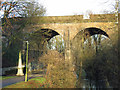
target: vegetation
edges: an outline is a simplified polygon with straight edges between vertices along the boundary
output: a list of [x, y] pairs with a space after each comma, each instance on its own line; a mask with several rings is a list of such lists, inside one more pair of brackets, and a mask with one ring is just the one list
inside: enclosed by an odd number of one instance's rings
[[5, 87], [2, 89], [13, 88], [44, 88], [45, 84], [45, 80], [46, 82], [45, 78], [40, 77], [36, 77], [36, 78], [31, 79], [27, 82], [24, 82], [24, 81], [11, 85]]
[[[78, 82], [77, 87], [82, 87], [84, 78], [80, 75], [82, 75], [82, 72], [80, 71], [84, 70], [86, 74], [86, 76], [85, 78], [89, 81], [90, 85], [90, 87], [95, 86], [99, 88], [99, 87], [106, 88], [110, 87], [117, 88], [118, 88], [119, 83], [118, 80], [119, 75], [118, 70], [119, 72], [118, 63], [118, 49], [117, 45], [118, 37], [117, 33], [113, 35], [114, 36], [110, 38], [112, 39], [109, 39], [106, 37], [102, 35], [97, 35], [97, 34], [90, 37], [86, 39], [82, 36], [78, 35], [74, 40], [73, 45], [74, 48], [71, 50], [73, 50], [73, 54], [76, 68], [75, 69], [78, 76]], [[77, 43], [79, 39], [81, 43]]]
[[59, 52], [55, 50], [51, 50], [51, 52], [49, 49], [48, 53], [39, 58], [39, 62], [43, 62], [47, 69], [45, 79], [46, 77], [46, 82], [49, 86], [51, 88], [74, 88], [76, 84], [76, 77], [74, 73], [69, 71], [69, 69], [67, 65], [65, 65], [65, 61], [63, 55], [59, 53]]
[[[23, 46], [21, 45], [23, 45], [23, 41], [26, 41], [28, 38], [29, 34], [25, 32], [23, 34], [23, 28], [24, 30], [25, 26], [29, 25], [35, 22], [41, 22], [35, 19], [34, 20], [30, 19], [33, 17], [42, 16], [45, 14], [46, 10], [43, 6], [38, 4], [38, 2], [30, 1], [26, 2], [26, 0], [10, 0], [5, 2], [0, 1], [0, 5], [1, 9], [4, 13], [2, 17], [3, 18], [2, 21], [2, 38], [3, 36], [2, 43], [2, 55], [3, 65], [2, 65], [3, 67], [16, 66], [17, 64], [18, 57], [18, 53], [21, 49], [22, 51]], [[17, 18], [19, 17], [30, 18], [26, 20], [25, 20], [21, 18]], [[7, 63], [8, 61], [12, 63]], [[24, 36], [26, 37], [23, 37]]]
[[64, 45], [64, 41], [62, 36], [58, 35], [54, 37], [49, 40], [47, 46], [49, 50], [55, 50], [59, 52], [59, 53], [63, 53], [64, 56], [64, 49], [65, 49]]
[[[106, 37], [99, 32], [100, 33], [90, 35], [90, 31], [88, 37], [85, 32], [83, 33], [78, 33], [71, 43], [70, 42], [71, 47], [66, 49], [70, 49], [71, 51], [71, 60], [74, 62], [70, 62], [70, 59], [66, 61], [65, 57], [66, 57], [67, 50], [65, 51], [64, 43], [65, 44], [66, 44], [61, 37], [55, 37], [53, 36], [58, 35], [57, 33], [53, 32], [53, 30], [45, 29], [47, 30], [41, 30], [41, 28], [33, 28], [36, 30], [34, 33], [29, 30], [28, 29], [29, 33], [26, 32], [26, 26], [33, 25], [37, 23], [41, 24], [42, 20], [42, 19], [37, 20], [37, 19], [42, 17], [36, 17], [39, 16], [43, 16], [45, 12], [45, 8], [42, 7], [44, 6], [40, 6], [35, 2], [18, 2], [20, 1], [14, 2], [14, 0], [10, 2], [3, 2], [2, 1], [1, 6], [4, 11], [3, 30], [3, 35], [4, 37], [2, 45], [3, 51], [2, 56], [3, 54], [3, 66], [7, 65], [8, 66], [9, 66], [8, 59], [10, 63], [17, 62], [18, 58], [18, 52], [22, 50], [23, 40], [28, 40], [29, 42], [29, 50], [31, 50], [29, 54], [30, 62], [35, 60], [40, 64], [42, 63], [44, 68], [46, 69], [46, 74], [44, 78], [37, 78], [29, 80], [27, 83], [23, 82], [12, 85], [5, 88], [41, 88], [45, 87], [46, 89], [47, 87], [54, 88], [82, 88], [84, 84], [84, 80], [86, 79], [88, 80], [90, 85], [89, 87], [93, 87], [94, 86], [98, 88], [100, 87], [104, 88], [109, 87], [117, 88], [120, 84], [118, 80], [119, 76], [119, 72], [120, 72], [118, 64], [119, 63], [118, 54], [118, 43], [119, 45], [118, 38], [118, 30], [116, 30], [117, 24], [115, 26], [115, 30], [113, 31], [114, 33], [110, 39]], [[83, 21], [82, 16], [78, 16], [54, 17], [44, 17], [49, 21], [46, 23], [54, 23], [58, 22], [63, 23], [75, 22], [104, 21], [111, 21], [113, 22], [117, 20], [115, 19], [114, 14], [100, 15], [92, 15], [92, 13], [89, 20], [84, 20]], [[22, 20], [21, 18], [17, 19], [15, 19], [19, 16], [20, 17], [27, 17], [26, 21]], [[32, 19], [31, 16], [35, 16]], [[15, 20], [21, 20], [20, 22]], [[14, 18], [12, 19], [7, 19], [9, 18]], [[53, 37], [53, 41], [51, 38]], [[15, 25], [20, 24], [17, 26]], [[69, 55], [67, 56], [70, 56], [70, 52]], [[72, 19], [70, 18], [73, 17]], [[50, 50], [47, 49], [52, 49]], [[72, 68], [73, 70], [70, 69]]]
[[5, 80], [6, 79], [18, 77], [16, 76], [0, 76], [0, 80]]

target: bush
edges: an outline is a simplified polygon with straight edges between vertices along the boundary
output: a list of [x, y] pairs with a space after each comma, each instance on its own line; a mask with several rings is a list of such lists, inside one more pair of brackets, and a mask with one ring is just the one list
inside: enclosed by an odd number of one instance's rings
[[50, 51], [48, 51], [48, 53], [39, 58], [39, 61], [45, 63], [43, 64], [47, 64], [47, 71], [45, 76], [47, 85], [49, 85], [50, 88], [74, 88], [75, 86], [76, 81], [76, 77], [74, 73], [69, 71], [69, 69], [65, 63], [64, 57], [58, 52], [54, 50]]

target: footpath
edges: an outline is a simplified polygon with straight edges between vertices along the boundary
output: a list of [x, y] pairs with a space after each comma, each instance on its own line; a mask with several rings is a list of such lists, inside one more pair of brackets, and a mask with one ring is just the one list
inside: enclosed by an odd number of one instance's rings
[[[20, 76], [18, 77], [13, 78], [2, 80], [0, 80], [0, 89], [6, 86], [14, 84], [18, 82], [24, 81], [25, 80], [25, 76]], [[35, 74], [33, 75], [28, 75], [28, 80], [32, 78], [38, 77], [42, 77], [44, 75]]]

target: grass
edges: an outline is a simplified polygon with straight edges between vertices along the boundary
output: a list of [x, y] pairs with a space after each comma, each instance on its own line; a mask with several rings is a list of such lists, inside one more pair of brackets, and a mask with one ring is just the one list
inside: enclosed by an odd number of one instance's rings
[[5, 88], [43, 88], [44, 86], [44, 82], [45, 84], [46, 79], [42, 77], [35, 77], [37, 78], [33, 78], [29, 80], [27, 81], [29, 82], [24, 82], [24, 81], [14, 84], [4, 87]]
[[0, 76], [0, 80], [5, 80], [6, 79], [18, 77], [16, 76]]

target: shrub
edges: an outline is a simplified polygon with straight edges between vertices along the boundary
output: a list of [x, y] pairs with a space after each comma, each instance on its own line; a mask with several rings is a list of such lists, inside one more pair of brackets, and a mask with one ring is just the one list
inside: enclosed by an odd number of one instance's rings
[[47, 71], [45, 76], [47, 85], [49, 85], [50, 88], [74, 88], [75, 86], [76, 81], [76, 77], [74, 73], [69, 71], [69, 69], [65, 63], [65, 60], [63, 56], [58, 52], [54, 50], [50, 51], [48, 51], [48, 53], [39, 58], [39, 62], [44, 62], [42, 63], [47, 64]]

